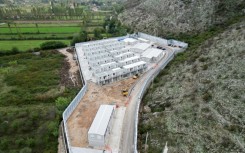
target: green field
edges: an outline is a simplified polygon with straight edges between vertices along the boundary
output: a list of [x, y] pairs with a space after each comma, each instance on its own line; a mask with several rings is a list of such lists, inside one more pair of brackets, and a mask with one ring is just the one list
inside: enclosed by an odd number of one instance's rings
[[[78, 87], [71, 87], [60, 83], [61, 77], [61, 70], [64, 60], [64, 56], [54, 51], [41, 51], [40, 57], [32, 54], [33, 53], [22, 53], [0, 57], [0, 124], [0, 153], [53, 153], [57, 152], [59, 123], [61, 119], [61, 114], [64, 109], [71, 100], [75, 96], [79, 89]], [[60, 97], [64, 97], [66, 103], [61, 105], [57, 102]], [[66, 73], [63, 70], [62, 73]]]
[[41, 27], [37, 28], [31, 27], [22, 27], [20, 28], [10, 28], [12, 29], [6, 28], [1, 28], [0, 30], [0, 34], [12, 34], [10, 33], [18, 34], [18, 30], [21, 33], [38, 33], [38, 29], [40, 33], [75, 33], [80, 31], [81, 27]]
[[74, 34], [79, 32], [82, 30], [80, 29], [86, 30], [89, 34], [90, 37], [93, 37], [93, 32], [95, 28], [103, 29], [102, 24], [103, 26], [103, 20], [99, 19], [89, 21], [84, 28], [82, 21], [77, 23], [78, 22], [64, 23], [40, 23], [36, 24], [32, 23], [19, 23], [1, 24], [0, 27], [0, 51], [10, 50], [14, 47], [17, 47], [19, 50], [24, 51], [38, 47], [42, 43], [46, 41], [53, 40], [58, 40], [64, 42], [68, 45], [69, 45], [72, 38]]
[[[0, 41], [0, 50], [10, 50], [14, 47], [17, 47], [19, 50], [24, 51], [29, 50], [27, 49], [32, 49], [36, 47], [40, 47], [40, 44], [46, 41], [49, 41], [47, 40], [16, 40], [14, 41]], [[71, 40], [59, 40], [57, 41], [61, 41], [68, 45], [69, 45], [70, 41]]]

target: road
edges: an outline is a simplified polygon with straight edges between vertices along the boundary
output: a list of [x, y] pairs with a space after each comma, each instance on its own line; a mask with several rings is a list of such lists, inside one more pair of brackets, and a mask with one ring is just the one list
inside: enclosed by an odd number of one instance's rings
[[134, 151], [134, 141], [135, 125], [135, 121], [137, 117], [137, 115], [136, 117], [138, 103], [141, 101], [140, 96], [141, 91], [145, 84], [148, 79], [151, 78], [153, 79], [153, 75], [162, 67], [158, 66], [161, 65], [166, 62], [167, 59], [175, 53], [169, 48], [170, 49], [166, 50], [166, 54], [164, 58], [161, 60], [155, 68], [151, 69], [141, 77], [135, 85], [129, 97], [129, 103], [127, 108], [126, 113], [124, 117], [124, 121], [122, 133], [120, 152], [123, 153], [133, 153]]

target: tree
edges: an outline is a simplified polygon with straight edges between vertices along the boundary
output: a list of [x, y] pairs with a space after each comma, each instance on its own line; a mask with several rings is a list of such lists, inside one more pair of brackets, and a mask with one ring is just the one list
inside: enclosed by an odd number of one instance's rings
[[103, 37], [101, 34], [101, 29], [97, 28], [95, 28], [93, 32], [94, 34], [94, 38], [97, 39], [102, 39]]
[[38, 31], [38, 33], [40, 33], [37, 22], [35, 25]]
[[88, 35], [86, 31], [82, 30], [79, 32], [79, 33], [74, 35], [72, 41], [71, 42], [71, 46], [74, 46], [76, 44], [74, 43], [84, 42], [88, 41]]
[[6, 23], [8, 24], [8, 27], [12, 35], [12, 31], [10, 23]]
[[45, 50], [50, 49], [54, 49], [67, 47], [68, 46], [64, 43], [60, 41], [48, 41], [43, 43], [40, 45], [41, 50], [42, 49]]

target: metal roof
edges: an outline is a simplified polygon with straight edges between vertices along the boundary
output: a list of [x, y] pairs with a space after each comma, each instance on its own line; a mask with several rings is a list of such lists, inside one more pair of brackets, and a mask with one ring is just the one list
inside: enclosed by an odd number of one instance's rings
[[127, 42], [131, 42], [132, 43], [138, 41], [136, 39], [132, 38], [126, 38], [122, 41]]
[[125, 55], [131, 55], [135, 53], [132, 52], [126, 52], [124, 53], [118, 55], [114, 57], [117, 57], [115, 58], [121, 57]]
[[157, 57], [164, 52], [162, 51], [164, 50], [162, 50], [155, 48], [150, 48], [148, 49], [144, 52], [142, 53], [142, 57], [148, 58]]
[[112, 62], [103, 64], [99, 65], [102, 67], [104, 66], [115, 65], [118, 63], [114, 62]]
[[131, 48], [134, 48], [139, 49], [143, 51], [150, 47], [151, 45], [152, 44], [144, 43], [138, 43]]
[[141, 61], [128, 65], [122, 67], [126, 69], [127, 69], [135, 67], [141, 65], [146, 64], [146, 62], [142, 61]]
[[119, 66], [118, 68], [112, 69], [112, 71], [121, 71], [122, 70]]
[[121, 61], [119, 61], [120, 63], [123, 62], [131, 61], [132, 60], [141, 58], [138, 56], [132, 56], [134, 57], [127, 58]]
[[101, 105], [98, 111], [88, 132], [88, 134], [92, 134], [105, 135], [105, 133], [109, 123], [111, 117], [114, 109], [116, 107], [113, 105]]

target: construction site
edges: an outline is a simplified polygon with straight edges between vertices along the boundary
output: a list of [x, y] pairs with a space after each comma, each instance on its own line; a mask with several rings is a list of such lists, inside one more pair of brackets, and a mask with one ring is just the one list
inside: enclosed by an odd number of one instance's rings
[[[87, 85], [86, 92], [72, 112], [69, 116], [66, 122], [67, 129], [69, 134], [68, 139], [73, 153], [82, 153], [89, 152], [93, 153], [112, 152], [119, 152], [123, 129], [124, 117], [126, 110], [131, 98], [130, 94], [136, 84], [142, 84], [138, 81], [149, 71], [155, 68], [160, 61], [162, 61], [168, 57], [174, 44], [168, 44], [168, 41], [164, 39], [159, 39], [155, 36], [153, 40], [149, 34], [149, 40], [148, 37], [139, 37], [145, 35], [142, 33], [127, 36], [94, 41], [75, 44], [76, 56], [77, 60], [80, 67], [80, 71], [83, 78]], [[171, 41], [171, 43], [175, 43], [183, 45], [181, 42], [175, 42]], [[188, 46], [178, 46], [178, 48], [183, 48]], [[111, 105], [113, 109], [109, 109]]]

